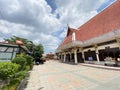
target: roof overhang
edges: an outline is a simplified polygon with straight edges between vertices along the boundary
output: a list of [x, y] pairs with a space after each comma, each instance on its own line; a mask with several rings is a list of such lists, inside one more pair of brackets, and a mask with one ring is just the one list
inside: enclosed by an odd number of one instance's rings
[[61, 52], [66, 49], [74, 47], [84, 47], [96, 44], [101, 43], [108, 41], [115, 40], [113, 39], [120, 38], [120, 29], [118, 30], [116, 30], [105, 34], [101, 36], [96, 37], [85, 41], [73, 41], [66, 44], [58, 47], [56, 51], [57, 52]]
[[18, 47], [18, 45], [6, 43], [0, 42], [0, 46], [9, 47]]
[[113, 40], [117, 38], [120, 38], [120, 29], [118, 30], [117, 30], [104, 34], [101, 36], [96, 37], [85, 41], [82, 43], [81, 47], [83, 47], [95, 44], [102, 43], [104, 42]]
[[23, 49], [28, 53], [31, 53], [25, 45], [22, 45], [12, 44], [0, 42], [0, 47], [8, 47], [17, 48], [21, 47]]

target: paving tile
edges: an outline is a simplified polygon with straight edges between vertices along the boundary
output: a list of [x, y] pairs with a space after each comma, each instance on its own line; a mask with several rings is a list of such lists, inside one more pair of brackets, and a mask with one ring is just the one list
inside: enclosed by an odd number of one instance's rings
[[82, 65], [73, 65], [62, 63], [57, 62], [59, 61], [55, 61], [49, 60], [51, 61], [47, 61], [45, 64], [41, 65], [36, 65], [34, 66], [32, 71], [31, 71], [27, 86], [25, 89], [26, 90], [120, 90], [120, 84], [119, 86], [120, 76], [120, 71], [110, 70], [98, 68], [84, 66]]

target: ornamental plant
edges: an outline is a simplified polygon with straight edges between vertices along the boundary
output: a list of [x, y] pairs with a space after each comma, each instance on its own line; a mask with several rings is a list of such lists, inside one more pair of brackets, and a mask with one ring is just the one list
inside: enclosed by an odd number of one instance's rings
[[33, 57], [32, 57], [28, 55], [24, 55], [24, 58], [26, 58], [26, 63], [27, 61], [26, 65], [31, 67], [30, 68], [34, 67], [33, 66]]
[[12, 60], [12, 63], [15, 63], [20, 65], [20, 70], [24, 70], [26, 66], [27, 62], [26, 63], [26, 58], [19, 56], [15, 58]]
[[16, 73], [18, 72], [20, 65], [14, 63], [8, 62], [0, 62], [0, 79], [2, 80], [6, 80], [12, 78], [15, 74]]

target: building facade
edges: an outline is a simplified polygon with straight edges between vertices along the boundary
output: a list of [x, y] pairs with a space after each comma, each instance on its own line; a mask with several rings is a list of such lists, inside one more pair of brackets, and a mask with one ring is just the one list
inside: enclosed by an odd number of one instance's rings
[[0, 42], [0, 62], [3, 61], [1, 62], [5, 61], [9, 61], [16, 57], [17, 54], [23, 53], [30, 54], [30, 52], [26, 46], [20, 43], [13, 44], [2, 42]]
[[80, 63], [84, 63], [82, 62], [89, 63], [96, 63], [101, 64], [99, 63], [104, 63], [104, 59], [107, 57], [118, 58], [120, 57], [120, 11], [119, 9], [120, 5], [120, 1], [118, 0], [112, 4], [94, 17], [86, 23], [78, 28], [79, 29], [75, 29], [68, 27], [67, 35], [66, 36], [62, 42], [59, 46], [56, 51], [56, 53], [58, 57], [58, 59], [62, 60], [64, 62], [74, 62], [75, 64]]

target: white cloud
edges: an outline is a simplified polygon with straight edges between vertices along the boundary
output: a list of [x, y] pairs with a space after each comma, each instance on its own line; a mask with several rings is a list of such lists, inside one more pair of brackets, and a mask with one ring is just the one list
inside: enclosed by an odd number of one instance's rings
[[60, 22], [63, 24], [68, 24], [73, 27], [76, 28], [77, 28], [81, 25], [85, 23], [89, 19], [95, 15], [97, 14], [96, 9], [106, 0], [73, 0], [75, 1], [71, 0], [56, 0], [56, 4], [58, 8], [59, 7], [56, 11], [56, 13], [60, 15]]
[[[54, 51], [60, 43], [61, 42], [61, 38], [65, 37], [67, 30], [66, 26], [68, 23], [71, 27], [76, 28], [77, 28], [84, 23], [89, 19], [95, 15], [97, 14], [96, 10], [105, 0], [63, 0], [55, 0], [55, 3], [57, 7], [54, 13], [50, 13], [52, 12], [52, 8], [47, 3], [45, 0], [11, 0], [13, 1], [7, 0], [0, 0], [0, 9], [3, 15], [3, 19], [0, 15], [0, 29], [1, 35], [0, 33], [0, 38], [8, 38], [14, 35], [29, 39], [29, 40], [33, 40], [36, 44], [41, 43], [45, 46], [45, 52], [48, 53], [51, 51]], [[52, 33], [56, 33], [59, 32], [63, 32], [56, 34], [59, 36], [56, 36]], [[57, 16], [59, 13], [60, 18], [56, 18], [56, 14]]]
[[66, 35], [67, 33], [67, 28], [64, 28], [63, 32], [61, 33], [59, 37], [63, 39]]
[[47, 34], [41, 33], [39, 37], [40, 38], [35, 39], [34, 43], [35, 41], [37, 44], [42, 43], [45, 48], [46, 51], [49, 47], [48, 53], [55, 50], [60, 42], [59, 38], [56, 37], [49, 34]]
[[24, 24], [11, 23], [7, 21], [3, 20], [0, 20], [1, 28], [0, 26], [0, 31], [5, 34], [9, 34], [10, 36], [15, 35], [26, 37], [31, 33], [33, 33], [30, 31], [33, 31], [33, 27], [22, 25]]

